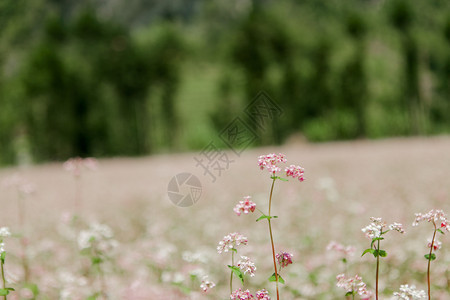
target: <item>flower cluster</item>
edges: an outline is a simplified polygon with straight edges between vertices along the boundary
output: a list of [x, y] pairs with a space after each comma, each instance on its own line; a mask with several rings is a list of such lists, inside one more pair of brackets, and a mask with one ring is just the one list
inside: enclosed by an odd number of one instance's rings
[[261, 290], [256, 292], [256, 299], [259, 300], [269, 300], [271, 299], [267, 290], [263, 289]]
[[[435, 251], [439, 250], [440, 249], [441, 249], [442, 244], [443, 243], [437, 240], [435, 240], [433, 244], [433, 249]], [[427, 246], [429, 248], [431, 248], [432, 247], [432, 243], [430, 239]]]
[[362, 299], [370, 299], [372, 294], [372, 292], [368, 290], [366, 285], [362, 280], [361, 276], [356, 275], [353, 277], [346, 277], [345, 274], [340, 274], [336, 276], [337, 282], [336, 286], [342, 288], [346, 290], [346, 292], [353, 292], [361, 296]]
[[356, 250], [354, 246], [346, 246], [346, 247], [343, 245], [334, 241], [331, 241], [328, 245], [326, 249], [329, 250], [334, 250], [341, 253], [345, 256], [353, 256]]
[[448, 231], [450, 231], [450, 223], [446, 215], [443, 211], [444, 210], [437, 210], [433, 209], [426, 213], [427, 214], [417, 213], [415, 215], [416, 217], [414, 223], [413, 221], [413, 226], [417, 226], [421, 221], [426, 220], [429, 222], [433, 222], [438, 227], [446, 229]]
[[393, 300], [408, 300], [425, 299], [427, 296], [426, 292], [422, 290], [417, 290], [415, 286], [414, 285], [408, 286], [407, 284], [405, 285], [401, 285], [400, 288], [400, 292], [394, 292], [393, 295], [394, 295]]
[[210, 289], [215, 287], [215, 283], [211, 281], [209, 281], [208, 276], [204, 276], [202, 279], [202, 281], [200, 287], [203, 291], [203, 292], [207, 292]]
[[283, 163], [287, 162], [287, 159], [286, 159], [284, 154], [279, 153], [278, 155], [274, 153], [273, 153], [271, 154], [270, 154], [259, 156], [258, 161], [258, 166], [259, 166], [261, 170], [267, 169], [270, 173], [274, 175], [276, 172], [280, 172], [281, 168], [277, 166], [277, 163]]
[[83, 167], [89, 170], [97, 170], [98, 168], [98, 161], [94, 158], [83, 158], [78, 157], [74, 158], [70, 158], [63, 164], [63, 168], [67, 171], [72, 173], [75, 177], [79, 177], [81, 175], [81, 171]]
[[8, 177], [3, 180], [2, 183], [3, 187], [8, 188], [12, 187], [17, 189], [21, 194], [28, 195], [34, 193], [36, 189], [36, 186], [21, 176], [17, 174]]
[[241, 215], [241, 213], [247, 214], [251, 211], [252, 212], [254, 212], [256, 208], [256, 204], [250, 200], [251, 196], [246, 196], [245, 198], [244, 196], [244, 201], [239, 201], [239, 203], [233, 209], [235, 213], [239, 216]]
[[290, 165], [290, 166], [285, 168], [286, 176], [288, 177], [299, 178], [297, 179], [301, 182], [304, 181], [304, 168], [300, 167], [301, 166]]
[[[387, 232], [382, 230], [388, 225], [380, 218], [376, 218], [372, 217], [370, 218], [371, 222], [372, 223], [362, 229], [362, 232], [365, 233], [366, 237], [370, 239], [379, 238], [383, 234]], [[388, 226], [389, 230], [393, 230], [397, 231], [404, 234], [404, 230], [402, 224], [398, 223], [393, 223]]]
[[288, 266], [288, 265], [293, 263], [292, 260], [293, 255], [289, 253], [285, 252], [280, 252], [280, 253], [276, 255], [276, 258], [282, 269], [283, 268]]
[[111, 229], [106, 225], [96, 223], [92, 223], [89, 229], [80, 231], [78, 238], [78, 245], [81, 250], [85, 249], [94, 248], [99, 251], [105, 254], [115, 249], [118, 245], [117, 241], [113, 239], [113, 233]]
[[401, 233], [404, 233], [403, 225], [399, 223], [394, 222], [394, 223], [389, 225], [389, 230], [393, 230], [397, 231]]
[[5, 252], [3, 239], [10, 236], [11, 235], [10, 231], [8, 227], [1, 227], [0, 230], [0, 254], [4, 253]]
[[244, 291], [240, 288], [236, 290], [230, 295], [230, 300], [269, 300], [271, 299], [267, 291], [268, 290], [263, 289], [261, 290], [256, 292], [256, 298], [254, 297], [248, 289]]
[[219, 244], [217, 248], [218, 253], [227, 252], [231, 249], [235, 249], [238, 246], [242, 244], [247, 246], [248, 241], [246, 237], [239, 233], [235, 232], [224, 236], [223, 240], [219, 242]]
[[251, 277], [255, 276], [254, 272], [256, 271], [256, 267], [254, 263], [247, 257], [245, 256], [241, 256], [241, 260], [239, 261], [238, 261], [237, 265], [243, 272], [244, 270], [244, 274], [249, 273], [249, 274]]

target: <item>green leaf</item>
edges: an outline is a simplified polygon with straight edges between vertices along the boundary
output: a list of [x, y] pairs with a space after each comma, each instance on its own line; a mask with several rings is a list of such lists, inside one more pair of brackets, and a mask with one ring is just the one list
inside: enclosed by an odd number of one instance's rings
[[431, 255], [431, 258], [429, 254], [424, 255], [424, 256], [427, 260], [431, 260], [432, 261], [436, 259], [436, 256], [433, 252]]
[[382, 237], [376, 237], [378, 238], [373, 238], [371, 244], [371, 248], [372, 248], [375, 242], [378, 241], [384, 240], [384, 238]]
[[1, 288], [3, 289], [0, 289], [0, 296], [5, 296], [9, 294], [9, 290], [5, 289]]
[[257, 222], [263, 219], [268, 219], [269, 220], [273, 217], [271, 216], [264, 215], [260, 217], [255, 221]]
[[4, 289], [11, 291], [15, 291], [15, 289], [13, 288], [7, 287]]
[[384, 250], [379, 250], [378, 252], [381, 257], [386, 257], [387, 256], [387, 252]]
[[286, 181], [285, 182], [289, 180], [284, 178], [278, 177], [276, 178], [282, 181]]
[[371, 254], [375, 255], [376, 250], [371, 248], [369, 248], [367, 249], [363, 252], [361, 256], [363, 256], [367, 253], [371, 253]]
[[237, 249], [233, 248], [230, 249], [230, 250], [235, 252], [236, 253], [237, 253]]
[[437, 231], [441, 233], [441, 234], [445, 234], [441, 229], [437, 229]]
[[356, 291], [350, 291], [346, 293], [345, 296], [348, 297], [356, 294]]
[[92, 265], [94, 265], [102, 263], [104, 261], [99, 257], [92, 257], [91, 259]]
[[6, 252], [2, 252], [0, 258], [1, 261], [4, 265], [5, 262]]
[[228, 265], [228, 266], [236, 276], [240, 279], [242, 284], [244, 284], [244, 275], [240, 269], [236, 266], [234, 266]]
[[[273, 276], [270, 276], [268, 280], [271, 282], [275, 282], [276, 281], [276, 277], [274, 272], [272, 275]], [[283, 283], [281, 284], [285, 284], [285, 283], [284, 279], [279, 275], [281, 274], [278, 274], [278, 282]]]

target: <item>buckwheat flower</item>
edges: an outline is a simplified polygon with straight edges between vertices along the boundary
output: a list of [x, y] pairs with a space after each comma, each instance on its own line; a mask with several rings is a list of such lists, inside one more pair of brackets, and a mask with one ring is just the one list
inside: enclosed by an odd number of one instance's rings
[[230, 299], [233, 300], [254, 300], [254, 296], [252, 295], [248, 289], [244, 291], [240, 290], [242, 289], [240, 288], [236, 290], [230, 295]]
[[426, 299], [427, 295], [425, 291], [421, 290], [417, 290], [415, 286], [413, 285], [410, 286], [406, 284], [407, 285], [401, 285], [400, 288], [400, 292], [395, 292], [393, 293], [394, 297], [393, 296], [392, 300], [411, 300], [422, 299]]
[[210, 289], [215, 287], [215, 283], [211, 281], [208, 280], [208, 276], [204, 276], [202, 279], [202, 281], [200, 287], [203, 291], [203, 292], [207, 292]]
[[397, 231], [401, 233], [404, 233], [403, 225], [399, 223], [395, 223], [394, 221], [394, 223], [389, 225], [389, 230], [393, 230]]
[[69, 159], [63, 164], [63, 168], [67, 171], [72, 173], [75, 177], [79, 177], [81, 174], [81, 170], [84, 168], [90, 170], [94, 170], [94, 171], [98, 169], [98, 161], [94, 158], [86, 158], [74, 157], [76, 158], [71, 158]]
[[281, 171], [281, 168], [276, 164], [281, 163], [285, 163], [287, 160], [284, 154], [279, 153], [278, 155], [274, 153], [270, 154], [259, 156], [258, 161], [258, 165], [261, 170], [267, 169], [273, 176], [276, 173]]
[[446, 231], [450, 231], [450, 224], [445, 213], [444, 214], [443, 210], [437, 210], [433, 209], [426, 213], [427, 214], [417, 213], [415, 214], [416, 218], [412, 225], [417, 226], [421, 221], [425, 220], [429, 222], [433, 222], [436, 226], [448, 230]]
[[254, 263], [247, 257], [245, 256], [241, 256], [241, 260], [239, 261], [238, 261], [237, 265], [243, 272], [244, 270], [244, 274], [249, 273], [250, 276], [253, 277], [255, 276], [254, 272], [256, 271], [256, 267]]
[[11, 235], [10, 231], [8, 227], [1, 227], [0, 230], [0, 239], [7, 237], [9, 237]]
[[251, 196], [246, 196], [245, 198], [244, 196], [244, 201], [239, 201], [239, 203], [233, 209], [235, 213], [239, 216], [240, 216], [243, 211], [244, 214], [248, 214], [251, 210], [251, 212], [254, 212], [256, 208], [256, 204], [250, 200]]
[[271, 300], [271, 299], [267, 290], [263, 289], [261, 290], [256, 292], [256, 299], [259, 300]]
[[301, 182], [304, 181], [304, 168], [300, 167], [301, 166], [290, 165], [290, 166], [285, 168], [286, 176], [288, 177], [299, 178], [297, 179]]
[[227, 252], [232, 249], [234, 249], [238, 246], [242, 244], [247, 246], [248, 241], [246, 237], [239, 233], [235, 232], [224, 236], [223, 240], [219, 242], [219, 244], [217, 248], [218, 253]]
[[370, 299], [372, 295], [372, 291], [371, 293], [367, 288], [366, 284], [363, 282], [361, 277], [357, 275], [353, 277], [346, 277], [345, 274], [340, 274], [336, 276], [337, 282], [336, 286], [342, 288], [346, 290], [346, 292], [355, 292], [359, 295], [360, 295], [362, 299]]
[[[443, 242], [441, 242], [436, 239], [433, 244], [433, 250], [436, 251], [440, 249], [441, 249], [442, 243]], [[427, 247], [430, 248], [431, 248], [432, 243], [430, 239], [428, 242], [428, 243]]]
[[353, 256], [356, 250], [357, 249], [353, 246], [345, 246], [341, 244], [334, 241], [331, 241], [327, 246], [326, 250], [334, 250], [341, 253], [345, 256]]
[[364, 234], [365, 232], [365, 236], [370, 239], [372, 239], [380, 237], [382, 232], [382, 226], [372, 223], [367, 226], [361, 229]]
[[288, 266], [288, 265], [293, 263], [292, 260], [293, 255], [289, 253], [285, 252], [280, 252], [280, 253], [276, 255], [276, 258], [282, 269], [283, 268]]
[[6, 188], [14, 188], [18, 190], [21, 194], [27, 195], [31, 194], [35, 192], [36, 188], [35, 184], [32, 183], [18, 174], [14, 174], [6, 178], [2, 181], [2, 185]]

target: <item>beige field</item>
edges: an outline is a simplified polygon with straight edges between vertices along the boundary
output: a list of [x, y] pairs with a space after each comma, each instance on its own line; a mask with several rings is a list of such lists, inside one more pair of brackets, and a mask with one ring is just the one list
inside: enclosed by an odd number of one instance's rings
[[[423, 257], [433, 228], [426, 222], [417, 227], [411, 227], [416, 212], [426, 212], [434, 208], [450, 212], [450, 136], [437, 137], [312, 144], [303, 143], [245, 150], [240, 157], [230, 151], [226, 152], [233, 161], [214, 183], [195, 166], [194, 153], [159, 155], [141, 158], [101, 159], [98, 171], [84, 171], [81, 176], [81, 190], [82, 208], [77, 226], [70, 222], [74, 209], [76, 181], [60, 162], [24, 168], [0, 169], [0, 181], [16, 172], [36, 185], [36, 192], [26, 198], [26, 222], [24, 230], [18, 225], [17, 190], [1, 188], [1, 226], [9, 226], [14, 236], [5, 240], [7, 254], [6, 271], [10, 286], [17, 289], [7, 299], [31, 299], [30, 290], [23, 285], [23, 272], [21, 267], [19, 233], [28, 239], [27, 257], [30, 261], [30, 281], [39, 287], [38, 299], [85, 299], [103, 287], [109, 299], [229, 299], [230, 253], [217, 254], [216, 247], [223, 236], [231, 232], [240, 232], [248, 238], [249, 244], [239, 249], [239, 254], [251, 257], [257, 265], [256, 277], [246, 277], [245, 286], [253, 292], [266, 287], [274, 296], [274, 285], [266, 280], [273, 273], [267, 221], [255, 222], [260, 213], [237, 216], [232, 209], [242, 197], [250, 195], [261, 211], [267, 211], [271, 180], [268, 173], [257, 168], [257, 156], [273, 152], [286, 154], [289, 163], [302, 165], [305, 169], [305, 181], [276, 182], [273, 201], [272, 214], [280, 217], [273, 222], [276, 251], [284, 250], [294, 254], [294, 264], [281, 271], [286, 283], [281, 290], [282, 299], [344, 299], [345, 291], [335, 287], [336, 275], [345, 271], [350, 275], [360, 274], [370, 289], [374, 288], [375, 258], [360, 255], [371, 244], [360, 229], [370, 223], [370, 216], [383, 218], [388, 223], [399, 222], [405, 225], [406, 234], [388, 233], [382, 245], [389, 255], [381, 261], [380, 288], [382, 299], [389, 299], [401, 284], [413, 284], [426, 291], [426, 261]], [[90, 268], [89, 258], [77, 249], [77, 235], [94, 221], [111, 227], [118, 245], [101, 264], [104, 278], [102, 287], [98, 271]], [[182, 171], [196, 174], [202, 184], [202, 196], [195, 205], [185, 208], [176, 207], [167, 197], [167, 185], [172, 177]], [[432, 265], [433, 299], [450, 299], [450, 234], [440, 237], [443, 246]], [[345, 267], [337, 253], [327, 252], [326, 247], [331, 240], [356, 247], [356, 253]], [[200, 278], [204, 273], [217, 286], [204, 294], [200, 288]], [[234, 280], [234, 288], [240, 287], [240, 281]]]

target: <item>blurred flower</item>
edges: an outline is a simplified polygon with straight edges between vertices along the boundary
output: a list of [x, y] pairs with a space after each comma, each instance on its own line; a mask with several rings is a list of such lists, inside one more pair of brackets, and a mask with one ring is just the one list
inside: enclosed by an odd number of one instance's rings
[[334, 241], [331, 241], [328, 245], [326, 249], [329, 250], [334, 250], [341, 253], [345, 256], [353, 256], [356, 250], [354, 246], [348, 246], [346, 247], [343, 245]]
[[207, 292], [210, 289], [215, 287], [215, 283], [211, 281], [208, 280], [208, 276], [204, 276], [202, 279], [201, 285], [200, 286], [203, 291], [203, 292]]
[[240, 290], [242, 289], [240, 288], [236, 290], [230, 295], [230, 299], [233, 300], [254, 300], [254, 296], [252, 295], [248, 289], [244, 291]]
[[288, 177], [299, 178], [297, 179], [301, 182], [304, 181], [304, 168], [300, 167], [301, 166], [290, 165], [290, 166], [285, 168], [286, 176]]
[[413, 285], [410, 286], [406, 284], [407, 285], [401, 285], [400, 288], [400, 292], [395, 292], [393, 293], [394, 297], [392, 297], [392, 300], [410, 300], [421, 299], [425, 299], [427, 296], [426, 292], [422, 290], [417, 290], [415, 286]]
[[70, 172], [76, 177], [80, 176], [81, 175], [81, 171], [83, 167], [89, 170], [94, 170], [94, 171], [98, 169], [98, 161], [94, 158], [83, 158], [77, 157], [75, 158], [71, 158], [66, 161], [63, 165], [63, 167], [66, 171]]
[[263, 289], [261, 290], [256, 292], [256, 299], [259, 300], [271, 300], [271, 299], [267, 290]]
[[450, 224], [445, 213], [444, 214], [443, 210], [437, 210], [433, 209], [426, 213], [427, 214], [417, 213], [415, 214], [416, 218], [412, 225], [417, 226], [421, 221], [426, 220], [429, 222], [433, 222], [435, 225], [445, 229], [450, 232]]
[[0, 238], [10, 237], [9, 236], [11, 235], [10, 231], [8, 227], [1, 227], [0, 230]]
[[279, 153], [278, 155], [274, 153], [270, 154], [259, 156], [258, 161], [258, 166], [259, 166], [261, 170], [267, 169], [274, 176], [276, 172], [280, 172], [281, 168], [277, 166], [277, 163], [283, 163], [287, 162], [287, 159], [286, 159], [284, 154]]
[[251, 277], [255, 276], [254, 271], [255, 273], [256, 268], [255, 264], [247, 257], [245, 256], [241, 256], [241, 259], [242, 260], [238, 261], [237, 265], [240, 269], [244, 271], [244, 274], [249, 273], [249, 274]]
[[276, 255], [276, 258], [282, 269], [283, 268], [288, 266], [288, 265], [293, 263], [292, 260], [293, 255], [289, 253], [285, 252], [280, 252], [280, 253]]
[[245, 198], [244, 196], [244, 201], [239, 201], [239, 203], [235, 206], [234, 211], [239, 217], [243, 211], [244, 214], [248, 214], [250, 212], [248, 211], [254, 212], [256, 208], [256, 204], [250, 200], [251, 196], [246, 196]]
[[336, 276], [337, 282], [336, 286], [342, 288], [346, 290], [346, 292], [355, 292], [359, 295], [360, 295], [362, 299], [370, 299], [372, 295], [372, 291], [371, 293], [367, 288], [366, 284], [363, 282], [361, 277], [357, 275], [353, 277], [346, 277], [345, 274], [340, 274]]
[[219, 244], [217, 248], [218, 253], [227, 252], [231, 249], [234, 249], [241, 244], [247, 245], [248, 241], [246, 237], [239, 233], [235, 232], [224, 236], [223, 240], [219, 242]]
[[78, 239], [78, 245], [81, 250], [90, 248], [95, 247], [99, 251], [100, 251], [104, 254], [113, 250], [118, 246], [118, 242], [113, 239], [113, 234], [111, 229], [106, 225], [96, 223], [92, 223], [88, 230], [83, 230], [79, 232]]
[[10, 176], [5, 178], [2, 182], [2, 186], [6, 188], [15, 188], [22, 194], [27, 195], [31, 194], [35, 192], [36, 188], [35, 184], [32, 183], [21, 176], [17, 174], [14, 174]]

